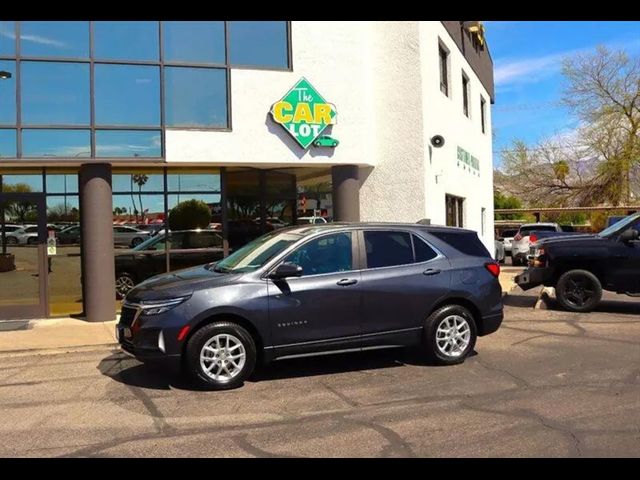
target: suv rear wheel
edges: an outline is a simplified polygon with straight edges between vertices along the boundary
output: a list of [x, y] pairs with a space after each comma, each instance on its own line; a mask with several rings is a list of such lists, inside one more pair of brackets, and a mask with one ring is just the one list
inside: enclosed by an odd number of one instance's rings
[[205, 326], [194, 333], [187, 345], [185, 361], [188, 373], [202, 386], [215, 390], [223, 390], [235, 388], [241, 386], [246, 378], [253, 372], [256, 362], [257, 353], [255, 343], [250, 334], [241, 326], [231, 322], [217, 322]]
[[602, 296], [602, 287], [597, 277], [591, 272], [584, 270], [570, 270], [561, 275], [556, 284], [556, 297], [561, 306], [567, 310], [575, 312], [588, 312], [594, 309], [600, 301]]
[[427, 357], [436, 363], [443, 365], [450, 365], [460, 363], [473, 351], [477, 337], [477, 329], [472, 315], [469, 310], [459, 305], [448, 305], [440, 308], [431, 314], [425, 322], [425, 334], [424, 343]]

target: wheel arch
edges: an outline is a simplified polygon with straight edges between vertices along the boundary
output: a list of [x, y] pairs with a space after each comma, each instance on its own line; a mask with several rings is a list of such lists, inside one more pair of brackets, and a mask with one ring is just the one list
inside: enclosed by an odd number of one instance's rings
[[587, 271], [596, 276], [602, 287], [604, 289], [606, 283], [605, 270], [599, 262], [590, 262], [586, 264], [575, 261], [568, 261], [556, 263], [552, 282], [554, 287], [556, 286], [559, 279], [565, 273], [572, 270], [582, 270]]
[[484, 333], [484, 326], [481, 313], [478, 307], [470, 300], [463, 297], [455, 296], [453, 297], [449, 297], [439, 300], [429, 312], [427, 318], [440, 308], [450, 305], [457, 305], [466, 308], [472, 315], [479, 337]]

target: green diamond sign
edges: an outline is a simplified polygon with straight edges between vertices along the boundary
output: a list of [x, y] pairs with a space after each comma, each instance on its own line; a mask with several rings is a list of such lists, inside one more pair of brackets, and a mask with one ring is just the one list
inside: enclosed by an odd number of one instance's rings
[[[271, 109], [271, 114], [275, 122], [281, 124], [298, 143], [305, 149], [310, 146], [318, 138], [328, 125], [336, 123], [337, 112], [334, 105], [327, 103], [320, 94], [305, 78], [301, 78], [284, 97], [273, 105]], [[331, 139], [329, 146], [337, 145], [337, 140]], [[320, 146], [327, 143], [315, 142]]]

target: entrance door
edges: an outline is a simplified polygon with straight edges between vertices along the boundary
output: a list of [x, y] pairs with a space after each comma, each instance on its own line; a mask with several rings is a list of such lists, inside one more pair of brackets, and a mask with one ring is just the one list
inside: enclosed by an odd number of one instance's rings
[[0, 319], [25, 318], [41, 318], [47, 316], [47, 252], [46, 248], [47, 232], [45, 198], [43, 194], [31, 193], [0, 193]]

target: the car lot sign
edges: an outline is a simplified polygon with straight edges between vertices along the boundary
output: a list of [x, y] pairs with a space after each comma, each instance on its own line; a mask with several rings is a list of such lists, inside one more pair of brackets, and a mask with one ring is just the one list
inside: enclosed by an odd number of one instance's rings
[[320, 134], [325, 130], [327, 126], [336, 122], [337, 112], [334, 105], [327, 103], [320, 94], [305, 78], [301, 78], [286, 95], [272, 106], [271, 114], [275, 122], [281, 124], [303, 148], [309, 147]]

